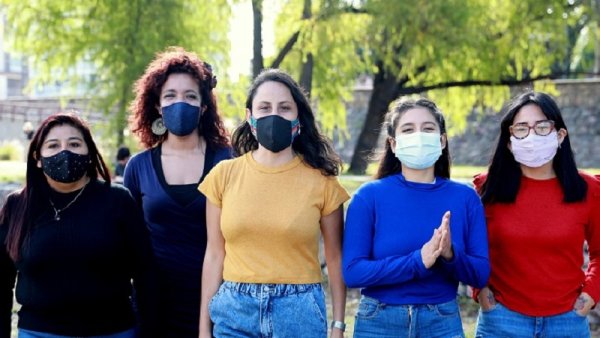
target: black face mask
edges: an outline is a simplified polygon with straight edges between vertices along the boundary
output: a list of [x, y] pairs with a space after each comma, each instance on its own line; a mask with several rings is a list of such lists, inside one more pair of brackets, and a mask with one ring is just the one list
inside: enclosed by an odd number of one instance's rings
[[[291, 145], [294, 139], [299, 133], [299, 120], [290, 121], [277, 115], [270, 115], [255, 120], [254, 117], [250, 116], [250, 123], [256, 130], [256, 136], [258, 141], [262, 146], [271, 151], [276, 153], [285, 149]], [[292, 135], [292, 129], [296, 129], [296, 131]]]
[[83, 155], [77, 154], [68, 150], [64, 150], [54, 155], [47, 157], [41, 157], [42, 169], [45, 174], [55, 181], [63, 183], [72, 183], [82, 178], [86, 172], [90, 164], [90, 158], [89, 154]]

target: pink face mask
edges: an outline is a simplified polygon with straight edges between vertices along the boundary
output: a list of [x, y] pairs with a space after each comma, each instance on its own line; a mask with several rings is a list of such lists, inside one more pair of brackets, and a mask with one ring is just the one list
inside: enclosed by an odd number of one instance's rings
[[553, 159], [557, 151], [559, 145], [557, 131], [553, 131], [544, 137], [531, 132], [525, 139], [518, 139], [513, 136], [510, 137], [511, 143], [511, 150], [516, 161], [528, 167], [536, 168], [540, 167], [549, 162]]

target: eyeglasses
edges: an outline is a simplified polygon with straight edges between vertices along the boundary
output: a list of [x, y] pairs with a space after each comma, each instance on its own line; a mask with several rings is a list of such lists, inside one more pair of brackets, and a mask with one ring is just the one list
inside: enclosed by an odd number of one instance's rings
[[542, 136], [546, 136], [550, 134], [554, 129], [554, 121], [550, 120], [543, 120], [539, 121], [536, 121], [533, 126], [530, 126], [526, 123], [518, 123], [511, 126], [509, 128], [511, 135], [518, 139], [522, 139], [526, 138], [529, 134], [531, 129], [533, 129], [536, 135]]

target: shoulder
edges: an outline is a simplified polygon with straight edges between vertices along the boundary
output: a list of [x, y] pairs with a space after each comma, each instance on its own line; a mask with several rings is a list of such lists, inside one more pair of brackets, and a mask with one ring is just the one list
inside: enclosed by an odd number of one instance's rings
[[600, 175], [593, 175], [583, 171], [579, 171], [580, 176], [584, 179], [588, 186], [588, 194], [591, 193], [595, 196], [600, 197]]
[[103, 181], [99, 180], [96, 180], [89, 183], [91, 186], [91, 190], [98, 192], [106, 198], [108, 198], [120, 201], [127, 200], [132, 198], [130, 191], [124, 186], [122, 184], [112, 183], [110, 185]]
[[233, 157], [233, 151], [231, 147], [225, 146], [227, 147], [218, 147], [214, 149], [215, 154], [214, 161], [216, 163], [225, 160], [234, 158]]
[[448, 189], [450, 189], [450, 194], [455, 198], [462, 195], [465, 200], [478, 200], [479, 202], [480, 198], [475, 189], [472, 185], [466, 182], [462, 182], [449, 179], [445, 179], [446, 181], [445, 183]]
[[151, 150], [153, 149], [148, 149], [143, 151], [132, 156], [128, 162], [127, 163], [127, 167], [135, 167], [151, 163]]
[[14, 208], [15, 204], [19, 200], [23, 197], [24, 188], [20, 189], [12, 192], [7, 195], [3, 205], [0, 209], [1, 210], [8, 212]]
[[359, 196], [363, 198], [367, 198], [373, 196], [381, 196], [384, 192], [388, 190], [390, 186], [394, 184], [393, 181], [394, 180], [393, 176], [389, 176], [382, 178], [368, 181], [364, 183], [358, 188], [354, 194], [354, 196]]
[[476, 174], [473, 178], [473, 182], [475, 189], [480, 189], [486, 181], [488, 176], [487, 173], [478, 173], [480, 174]]
[[242, 170], [244, 165], [245, 160], [243, 156], [235, 158], [226, 158], [219, 161], [210, 171], [208, 175], [223, 175], [232, 171]]

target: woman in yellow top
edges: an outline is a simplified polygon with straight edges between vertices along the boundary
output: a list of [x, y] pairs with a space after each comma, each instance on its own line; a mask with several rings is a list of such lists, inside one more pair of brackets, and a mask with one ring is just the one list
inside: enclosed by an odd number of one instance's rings
[[232, 144], [239, 157], [219, 163], [198, 187], [207, 196], [207, 227], [208, 241], [203, 269], [200, 326], [200, 337], [327, 337], [327, 327], [324, 295], [321, 287], [322, 276], [318, 256], [319, 236], [323, 236], [333, 308], [332, 337], [343, 337], [346, 290], [341, 274], [341, 247], [343, 227], [343, 203], [350, 198], [337, 179], [341, 164], [330, 143], [318, 130], [308, 99], [295, 81], [286, 73], [275, 69], [263, 71], [253, 82], [246, 103], [246, 122], [234, 132]]

